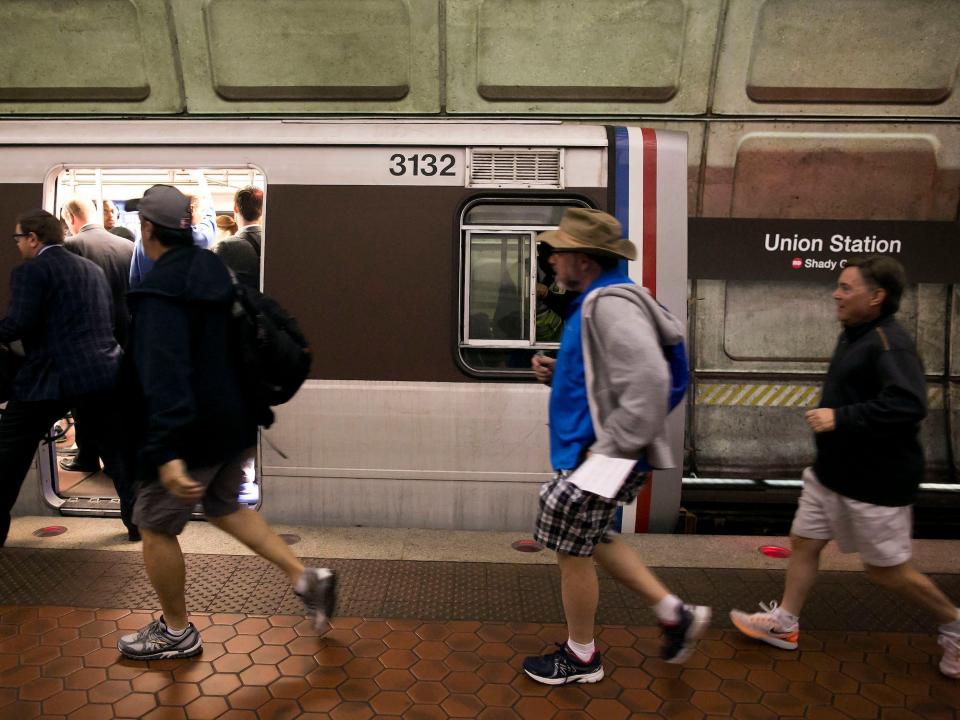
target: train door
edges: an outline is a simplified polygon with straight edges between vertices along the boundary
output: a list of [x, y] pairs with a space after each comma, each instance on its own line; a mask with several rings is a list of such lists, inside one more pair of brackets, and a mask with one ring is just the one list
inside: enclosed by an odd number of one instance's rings
[[[96, 215], [88, 221], [102, 224], [111, 232], [130, 241], [135, 248], [131, 277], [134, 283], [147, 272], [146, 261], [139, 249], [139, 215], [128, 204], [130, 200], [141, 197], [146, 189], [155, 184], [167, 184], [175, 186], [194, 200], [195, 243], [203, 242], [212, 249], [220, 242], [250, 224], [234, 211], [234, 195], [244, 187], [265, 188], [265, 177], [259, 170], [247, 168], [186, 169], [182, 167], [149, 168], [85, 167], [64, 167], [51, 178], [52, 192], [47, 194], [49, 210], [63, 220], [68, 238], [71, 233], [68, 221], [76, 225], [69, 211], [78, 201], [88, 208], [91, 202]], [[97, 440], [83, 431], [82, 418], [75, 418], [71, 412], [57, 422], [40, 451], [41, 490], [48, 502], [65, 514], [102, 515], [119, 515], [119, 501], [111, 479], [106, 473], [96, 452], [89, 449]], [[249, 507], [259, 507], [261, 496], [260, 485], [259, 450], [245, 469], [246, 478], [242, 486], [240, 500]]]

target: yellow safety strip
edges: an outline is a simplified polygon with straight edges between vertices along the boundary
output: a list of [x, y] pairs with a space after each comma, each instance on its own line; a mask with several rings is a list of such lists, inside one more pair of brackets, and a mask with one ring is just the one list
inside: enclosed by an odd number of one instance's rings
[[[809, 408], [816, 407], [821, 397], [821, 386], [810, 384], [769, 384], [713, 383], [697, 383], [695, 395], [695, 404], [710, 406], [784, 407]], [[943, 410], [943, 388], [938, 385], [929, 385], [927, 392], [928, 410]]]

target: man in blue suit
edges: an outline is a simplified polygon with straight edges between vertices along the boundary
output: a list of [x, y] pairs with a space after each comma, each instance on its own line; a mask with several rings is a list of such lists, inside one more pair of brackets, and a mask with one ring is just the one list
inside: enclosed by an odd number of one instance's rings
[[[118, 407], [113, 397], [122, 352], [114, 337], [111, 292], [103, 271], [90, 261], [68, 251], [63, 244], [63, 229], [56, 217], [39, 208], [19, 216], [13, 238], [25, 262], [13, 269], [10, 279], [10, 304], [0, 323], [0, 343], [22, 340], [26, 357], [15, 378], [12, 398], [0, 415], [0, 547], [6, 542], [11, 513], [39, 442], [66, 410], [81, 403], [94, 409], [88, 422], [97, 427], [99, 436], [111, 438], [104, 451], [119, 466], [125, 466], [114, 417]], [[137, 530], [129, 521], [132, 502], [125, 471], [114, 478], [121, 502], [121, 513], [133, 540]]]

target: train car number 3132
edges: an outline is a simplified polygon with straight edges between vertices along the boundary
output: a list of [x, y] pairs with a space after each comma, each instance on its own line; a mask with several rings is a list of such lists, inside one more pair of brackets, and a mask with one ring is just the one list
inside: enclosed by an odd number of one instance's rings
[[400, 153], [396, 153], [390, 156], [390, 165], [389, 172], [394, 176], [402, 176], [406, 175], [430, 177], [435, 176], [455, 176], [456, 157], [452, 154], [446, 153], [438, 155], [431, 153], [415, 153], [407, 155]]

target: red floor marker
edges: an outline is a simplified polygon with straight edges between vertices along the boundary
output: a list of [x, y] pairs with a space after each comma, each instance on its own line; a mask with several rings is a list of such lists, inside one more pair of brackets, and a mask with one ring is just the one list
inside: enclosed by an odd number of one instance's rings
[[539, 552], [544, 549], [541, 544], [532, 539], [523, 539], [513, 542], [511, 546], [516, 551], [529, 553]]
[[66, 532], [67, 528], [65, 526], [53, 525], [40, 528], [34, 531], [33, 535], [37, 537], [50, 537], [60, 535]]
[[759, 548], [760, 553], [768, 557], [779, 559], [785, 559], [791, 556], [791, 550], [780, 546], [772, 545], [766, 545]]

